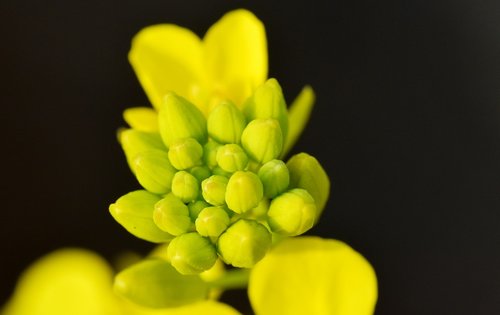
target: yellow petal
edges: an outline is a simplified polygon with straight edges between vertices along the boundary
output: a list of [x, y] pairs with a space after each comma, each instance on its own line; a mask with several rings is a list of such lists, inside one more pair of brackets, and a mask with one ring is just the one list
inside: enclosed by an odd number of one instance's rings
[[129, 302], [126, 302], [127, 315], [198, 315], [240, 315], [240, 313], [233, 308], [228, 305], [214, 301], [209, 300], [200, 302], [180, 307], [175, 308], [163, 309], [151, 309], [136, 305]]
[[131, 128], [141, 131], [146, 132], [159, 132], [158, 123], [158, 117], [157, 112], [153, 109], [149, 107], [135, 107], [126, 109], [123, 113], [124, 120], [128, 123]]
[[80, 249], [62, 249], [54, 252], [37, 261], [24, 272], [18, 283], [13, 296], [2, 315], [89, 315], [121, 315], [118, 301], [111, 291], [112, 271], [106, 262], [94, 253]]
[[133, 67], [139, 80], [152, 104], [156, 109], [160, 107], [164, 95], [169, 91], [173, 91], [196, 104], [200, 104], [203, 99], [203, 52], [201, 40], [192, 32], [179, 26], [168, 24], [161, 24], [144, 28], [133, 38], [132, 45], [129, 55], [129, 60]]
[[299, 237], [284, 240], [280, 243], [260, 262], [255, 266], [250, 276], [249, 289], [249, 296], [256, 315], [278, 314], [297, 315], [309, 314], [316, 315], [369, 315], [373, 313], [377, 297], [377, 284], [375, 272], [371, 266], [362, 256], [347, 245], [339, 241], [331, 239], [322, 239], [318, 237]]
[[245, 99], [250, 96], [253, 90], [264, 82], [267, 76], [268, 65], [266, 36], [263, 24], [250, 11], [240, 9], [228, 13], [210, 28], [204, 38], [206, 63], [209, 78], [213, 85], [214, 94], [211, 96], [216, 99], [229, 99], [241, 108]]

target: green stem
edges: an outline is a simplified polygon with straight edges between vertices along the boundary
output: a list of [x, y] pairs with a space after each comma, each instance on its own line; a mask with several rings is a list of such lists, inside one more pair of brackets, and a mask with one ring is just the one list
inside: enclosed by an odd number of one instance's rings
[[211, 287], [223, 289], [227, 290], [234, 289], [247, 289], [250, 272], [250, 269], [234, 269], [226, 272], [220, 277], [215, 280], [208, 282]]

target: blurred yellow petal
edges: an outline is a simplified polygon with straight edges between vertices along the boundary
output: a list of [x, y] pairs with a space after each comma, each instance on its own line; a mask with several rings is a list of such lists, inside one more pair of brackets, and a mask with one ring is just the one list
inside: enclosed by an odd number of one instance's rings
[[136, 305], [126, 301], [127, 311], [126, 315], [240, 315], [240, 313], [233, 308], [228, 305], [219, 302], [213, 301], [204, 301], [181, 307], [166, 309], [151, 309]]
[[173, 91], [194, 103], [199, 104], [203, 98], [202, 93], [203, 89], [202, 85], [204, 72], [203, 67], [203, 52], [201, 39], [189, 30], [175, 25], [167, 24], [161, 24], [144, 28], [134, 37], [129, 55], [129, 60], [132, 65], [141, 84], [154, 107], [158, 109], [162, 103], [163, 97], [168, 91]]
[[210, 28], [204, 38], [205, 58], [208, 73], [208, 77], [211, 82], [215, 99], [229, 99], [241, 108], [245, 99], [250, 96], [253, 90], [264, 82], [267, 77], [268, 60], [267, 55], [267, 45], [264, 25], [252, 13], [246, 10], [240, 9], [228, 13]]
[[18, 283], [13, 296], [4, 310], [3, 315], [90, 315], [115, 315], [122, 314], [118, 305], [118, 301], [111, 291], [112, 271], [108, 264], [101, 258], [92, 252], [80, 249], [62, 249], [54, 252], [40, 259], [30, 266], [23, 274]]
[[299, 237], [284, 240], [280, 243], [260, 262], [255, 266], [250, 276], [249, 289], [249, 296], [256, 315], [273, 315], [277, 314], [298, 315], [308, 314], [315, 315], [372, 315], [377, 298], [377, 282], [375, 272], [367, 260], [347, 245], [339, 241], [331, 239], [322, 239], [318, 237]]
[[153, 109], [149, 107], [134, 107], [126, 109], [123, 113], [124, 120], [128, 123], [131, 128], [141, 131], [146, 132], [159, 132], [158, 123], [158, 116], [157, 112]]

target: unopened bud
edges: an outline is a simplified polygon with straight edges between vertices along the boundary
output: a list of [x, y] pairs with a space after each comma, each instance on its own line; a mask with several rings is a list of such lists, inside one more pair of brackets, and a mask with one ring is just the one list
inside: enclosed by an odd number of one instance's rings
[[217, 156], [216, 155], [218, 165], [224, 170], [231, 173], [237, 171], [245, 169], [248, 163], [248, 157], [244, 151], [239, 145], [235, 144], [227, 144], [218, 149]]
[[159, 130], [164, 143], [168, 147], [176, 141], [185, 138], [194, 138], [200, 143], [205, 143], [207, 138], [205, 117], [199, 109], [184, 98], [173, 93], [169, 93], [164, 98], [163, 103], [159, 111]]
[[317, 211], [315, 202], [311, 195], [304, 189], [296, 188], [284, 193], [272, 200], [268, 212], [268, 222], [272, 231], [276, 233], [288, 236], [296, 236], [304, 233], [312, 227], [315, 221]]
[[219, 238], [217, 244], [218, 251], [224, 261], [225, 262], [236, 267], [245, 268], [250, 268], [263, 258], [270, 247], [271, 243], [271, 235], [265, 226], [255, 221], [240, 219], [226, 230]]
[[223, 102], [212, 110], [207, 120], [207, 126], [210, 137], [221, 143], [239, 143], [240, 141], [241, 135], [246, 124], [244, 115], [235, 105], [229, 102]]
[[186, 275], [194, 274], [198, 274], [211, 268], [215, 263], [217, 259], [217, 254], [213, 244], [207, 239], [195, 232], [191, 233], [187, 233], [179, 236], [173, 239], [168, 246], [167, 253], [171, 263], [179, 273]]
[[170, 191], [172, 179], [176, 171], [171, 165], [166, 151], [156, 150], [149, 150], [137, 154], [133, 161], [133, 169], [139, 183], [147, 190], [156, 194], [164, 194]]
[[203, 160], [206, 166], [210, 168], [215, 168], [217, 165], [217, 160], [216, 158], [218, 149], [222, 146], [220, 144], [214, 141], [210, 140], [204, 145], [203, 150]]
[[185, 171], [178, 171], [174, 176], [172, 182], [172, 193], [182, 201], [182, 202], [187, 203], [194, 200], [198, 198], [199, 192], [199, 183], [195, 177], [189, 173]]
[[169, 147], [168, 156], [172, 165], [179, 170], [184, 170], [195, 166], [201, 164], [201, 159], [203, 155], [203, 149], [201, 145], [193, 138], [185, 138], [174, 141]]
[[225, 199], [227, 205], [229, 209], [237, 213], [243, 213], [257, 206], [263, 197], [263, 186], [258, 176], [252, 172], [244, 171], [236, 171], [230, 178], [227, 185]]
[[318, 213], [317, 212], [316, 220], [318, 220], [328, 200], [330, 189], [330, 181], [327, 174], [316, 158], [306, 153], [299, 153], [290, 158], [286, 165], [290, 173], [290, 188], [302, 188], [308, 191], [313, 198], [316, 204]]
[[279, 121], [279, 122], [284, 138], [286, 138], [288, 127], [288, 115], [286, 103], [280, 86], [276, 79], [271, 78], [257, 88], [252, 96], [245, 102], [244, 112], [248, 119], [249, 120], [260, 118], [273, 118]]
[[144, 190], [140, 190], [131, 192], [119, 198], [115, 203], [110, 205], [109, 210], [114, 219], [120, 224], [129, 232], [139, 238], [155, 243], [165, 242], [170, 240], [174, 237], [166, 232], [159, 229], [155, 224], [153, 220], [154, 205], [160, 200], [160, 197]]
[[191, 218], [192, 222], [196, 222], [195, 221], [199, 214], [203, 209], [211, 206], [210, 204], [203, 200], [196, 200], [198, 201], [194, 201], [188, 204], [189, 214]]
[[258, 173], [259, 177], [262, 182], [264, 189], [264, 195], [269, 198], [273, 198], [286, 190], [289, 186], [290, 178], [288, 170], [284, 162], [280, 160], [271, 160], [265, 164], [261, 167]]
[[217, 175], [213, 175], [206, 179], [202, 183], [202, 193], [203, 197], [206, 201], [212, 205], [216, 206], [223, 205], [225, 202], [226, 187], [228, 183], [228, 178], [223, 176]]
[[221, 207], [207, 207], [200, 212], [197, 218], [195, 223], [197, 232], [201, 235], [208, 237], [217, 238], [220, 234], [226, 230], [230, 222], [229, 216], [225, 210]]
[[135, 130], [136, 129], [127, 129], [119, 132], [119, 140], [128, 162], [133, 172], [133, 160], [139, 152], [140, 153], [152, 150], [168, 151], [158, 133], [153, 133]]
[[212, 175], [211, 171], [210, 170], [207, 166], [196, 166], [189, 170], [189, 172], [201, 183], [204, 180]]
[[243, 132], [241, 141], [243, 147], [252, 159], [261, 163], [265, 163], [271, 160], [279, 157], [283, 147], [283, 136], [278, 121], [274, 119], [255, 119], [249, 123]]
[[171, 193], [170, 193], [155, 204], [153, 216], [154, 223], [162, 230], [174, 235], [180, 235], [189, 231], [192, 224], [189, 214], [188, 207], [177, 197]]

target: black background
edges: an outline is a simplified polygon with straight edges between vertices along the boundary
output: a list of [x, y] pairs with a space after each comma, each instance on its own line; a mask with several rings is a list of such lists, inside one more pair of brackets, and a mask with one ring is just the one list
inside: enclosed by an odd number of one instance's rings
[[270, 75], [279, 79], [290, 102], [304, 84], [312, 84], [318, 96], [312, 119], [294, 151], [306, 151], [318, 157], [334, 181], [333, 193], [321, 222], [310, 234], [342, 239], [361, 252], [375, 267], [379, 281], [379, 300], [375, 314], [500, 314], [500, 2], [494, 1], [350, 1], [254, 2], [232, 1], [40, 1], [0, 0], [0, 74], [1, 134], [0, 256], [1, 302], [7, 299], [20, 272], [34, 259], [51, 250], [64, 246], [80, 246], [94, 249], [111, 260], [124, 249], [146, 252], [151, 246], [127, 234], [108, 214], [107, 205], [123, 194], [139, 187], [128, 169], [114, 133], [123, 124], [121, 113], [125, 108], [149, 104], [126, 59], [132, 36], [144, 26], [165, 22], [186, 26], [200, 35], [226, 11], [239, 7], [249, 8], [266, 24], [270, 57]]

